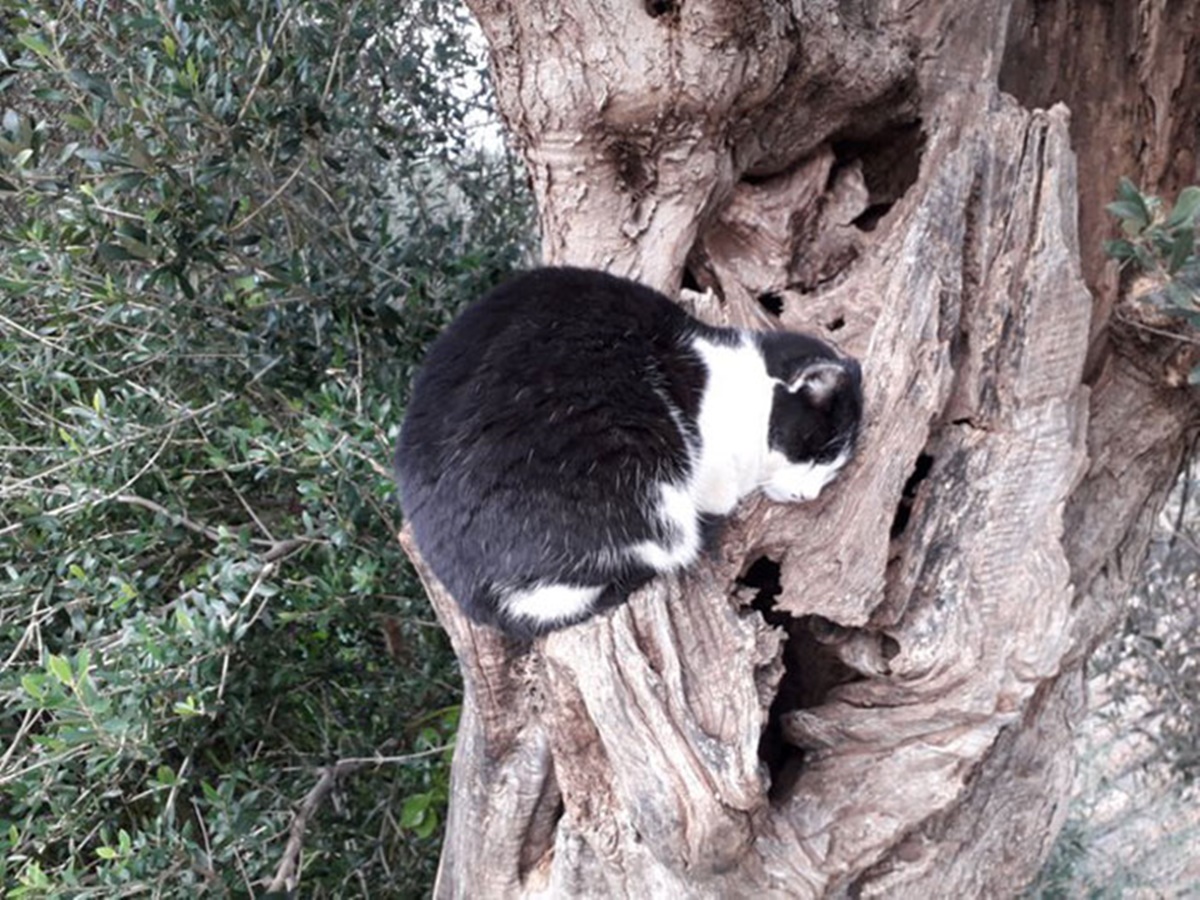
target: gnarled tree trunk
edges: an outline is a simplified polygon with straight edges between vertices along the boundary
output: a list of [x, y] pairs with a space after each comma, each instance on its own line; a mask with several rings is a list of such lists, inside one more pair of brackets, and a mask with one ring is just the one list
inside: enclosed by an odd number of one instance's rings
[[1199, 413], [1195, 393], [1168, 386], [1162, 372], [1176, 345], [1126, 323], [1114, 273], [1099, 254], [1103, 206], [1121, 173], [1168, 195], [1195, 178], [1200, 40], [1186, 4], [1094, 3], [715, 0], [469, 0], [488, 37], [502, 113], [528, 163], [539, 205], [546, 261], [604, 267], [676, 294], [686, 277], [697, 314], [711, 321], [815, 330], [864, 361], [867, 424], [859, 459], [818, 502], [791, 508], [751, 499], [730, 524], [720, 553], [686, 578], [653, 583], [616, 612], [547, 637], [526, 652], [464, 619], [427, 570], [421, 573], [462, 663], [466, 690], [437, 896], [733, 897], [855, 895], [999, 896], [1019, 889], [1036, 872], [1066, 814], [1072, 728], [1084, 712], [1082, 663], [1114, 620]]

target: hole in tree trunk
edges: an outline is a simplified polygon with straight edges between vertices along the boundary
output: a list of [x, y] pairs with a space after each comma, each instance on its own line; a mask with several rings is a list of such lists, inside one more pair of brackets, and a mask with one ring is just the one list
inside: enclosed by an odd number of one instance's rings
[[532, 870], [539, 867], [548, 856], [552, 858], [557, 825], [567, 811], [552, 771], [550, 777], [531, 812], [525, 837], [520, 849], [520, 856], [518, 862], [518, 875], [524, 881]]
[[773, 609], [775, 599], [782, 591], [780, 564], [765, 555], [755, 560], [738, 580], [738, 584], [756, 589], [757, 593], [751, 604], [754, 609], [763, 614], [769, 624], [780, 625], [774, 619], [781, 616], [790, 619], [786, 614], [777, 613]]
[[881, 640], [881, 651], [884, 659], [889, 661], [899, 654], [901, 647], [900, 643], [893, 637], [885, 634]]
[[783, 311], [783, 298], [778, 294], [771, 292], [766, 292], [757, 296], [757, 301], [762, 308], [770, 314], [776, 317], [780, 316]]
[[854, 220], [854, 225], [863, 231], [872, 231], [891, 208], [918, 179], [920, 162], [927, 138], [919, 122], [898, 127], [867, 139], [849, 139], [834, 142], [832, 146], [839, 165], [845, 165], [857, 160], [861, 163], [864, 182], [868, 191], [868, 208]]
[[784, 672], [760, 740], [759, 755], [767, 766], [771, 777], [770, 797], [773, 802], [789, 795], [803, 767], [804, 751], [791, 745], [784, 739], [780, 718], [784, 713], [820, 705], [834, 686], [857, 680], [860, 676], [840, 660], [830, 642], [845, 633], [845, 629], [818, 616], [795, 617], [775, 608], [775, 601], [783, 591], [779, 562], [764, 556], [754, 561], [738, 582], [757, 591], [751, 606], [763, 616], [767, 623], [784, 630], [787, 635], [783, 656]]
[[645, 149], [630, 139], [617, 138], [609, 143], [606, 148], [612, 163], [621, 188], [636, 198], [646, 197], [654, 188], [657, 178], [653, 165], [648, 161]]
[[918, 495], [921, 483], [927, 478], [933, 467], [934, 457], [922, 452], [917, 458], [914, 468], [903, 489], [900, 501], [897, 508], [890, 532], [890, 536], [892, 540], [899, 538], [907, 528], [915, 501]]
[[827, 331], [831, 332], [835, 332], [842, 329], [845, 325], [845, 318], [839, 315], [827, 324], [826, 327]]
[[644, 6], [647, 14], [653, 18], [658, 18], [665, 15], [677, 14], [681, 5], [681, 0], [644, 0]]
[[876, 229], [879, 222], [886, 214], [890, 209], [892, 204], [873, 204], [866, 209], [862, 214], [853, 219], [852, 224], [860, 230], [866, 232], [870, 232]]

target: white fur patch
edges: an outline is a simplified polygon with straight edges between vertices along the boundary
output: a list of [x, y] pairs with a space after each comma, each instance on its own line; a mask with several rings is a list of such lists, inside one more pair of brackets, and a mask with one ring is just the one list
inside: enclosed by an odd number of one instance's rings
[[653, 541], [640, 542], [631, 548], [632, 555], [657, 571], [664, 572], [686, 567], [695, 561], [701, 550], [701, 541], [697, 509], [688, 488], [664, 483], [660, 485], [660, 499], [657, 508], [660, 518], [667, 526], [674, 540], [667, 546]]
[[816, 499], [824, 488], [833, 480], [850, 457], [845, 452], [829, 463], [815, 463], [811, 462], [791, 463], [782, 453], [772, 450], [769, 454], [766, 479], [762, 486], [763, 492], [771, 499], [778, 502], [796, 502]]
[[708, 380], [698, 417], [701, 451], [695, 463], [689, 491], [697, 511], [723, 516], [729, 514], [741, 499], [761, 484], [767, 459], [769, 426], [776, 381], [770, 377], [758, 347], [745, 338], [736, 346], [724, 346], [699, 338], [693, 344], [708, 368]]
[[546, 623], [554, 623], [576, 618], [589, 612], [603, 591], [603, 587], [586, 587], [562, 584], [540, 584], [527, 590], [515, 591], [504, 596], [500, 604], [505, 613], [515, 619]]
[[815, 404], [825, 404], [829, 398], [845, 381], [847, 377], [846, 370], [840, 362], [828, 361], [808, 364], [792, 382], [787, 385], [787, 389], [791, 394], [804, 390]]

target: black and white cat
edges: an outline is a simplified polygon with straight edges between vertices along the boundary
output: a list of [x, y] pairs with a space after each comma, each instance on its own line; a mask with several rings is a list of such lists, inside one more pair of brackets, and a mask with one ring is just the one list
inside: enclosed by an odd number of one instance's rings
[[576, 623], [623, 600], [653, 576], [690, 566], [740, 499], [760, 488], [773, 500], [790, 502], [815, 498], [850, 459], [858, 436], [862, 404], [860, 366], [814, 337], [790, 332], [755, 332], [707, 327], [664, 296], [643, 285], [597, 271], [547, 267], [520, 275], [469, 306], [433, 344], [417, 378], [394, 458], [402, 505], [424, 559], [470, 617], [516, 635], [531, 636]]

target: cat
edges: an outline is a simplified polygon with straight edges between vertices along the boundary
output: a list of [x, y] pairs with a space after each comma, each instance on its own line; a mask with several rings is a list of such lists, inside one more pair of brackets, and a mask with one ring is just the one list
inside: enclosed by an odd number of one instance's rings
[[542, 267], [517, 276], [467, 307], [433, 343], [415, 381], [394, 459], [402, 509], [425, 561], [470, 618], [525, 639], [576, 623], [617, 605], [654, 576], [686, 568], [714, 541], [721, 522], [742, 498], [760, 488], [773, 501], [813, 500], [852, 456], [858, 437], [862, 410], [861, 367], [815, 337], [793, 332], [757, 332], [708, 327], [656, 290], [600, 271]]

